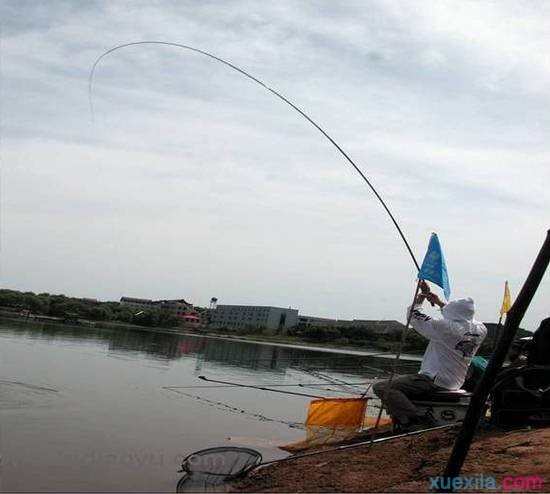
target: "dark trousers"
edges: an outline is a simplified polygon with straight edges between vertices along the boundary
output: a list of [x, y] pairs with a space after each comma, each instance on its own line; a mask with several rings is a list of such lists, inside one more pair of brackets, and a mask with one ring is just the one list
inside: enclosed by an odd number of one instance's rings
[[395, 377], [390, 382], [389, 380], [378, 382], [373, 386], [373, 391], [383, 402], [387, 410], [394, 420], [403, 425], [408, 424], [411, 420], [418, 417], [419, 413], [416, 407], [410, 400], [423, 395], [428, 395], [433, 392], [444, 389], [435, 385], [430, 377], [422, 374], [414, 374]]

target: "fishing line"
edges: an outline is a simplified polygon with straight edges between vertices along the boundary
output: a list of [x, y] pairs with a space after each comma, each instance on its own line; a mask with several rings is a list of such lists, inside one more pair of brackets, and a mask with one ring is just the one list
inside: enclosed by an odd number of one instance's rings
[[292, 428], [302, 429], [305, 427], [305, 423], [287, 421], [280, 419], [269, 417], [259, 413], [252, 412], [248, 410], [236, 407], [224, 402], [212, 400], [196, 395], [182, 391], [173, 387], [163, 387], [163, 389], [203, 402], [212, 407], [238, 415], [243, 416], [263, 422], [273, 422], [282, 424]]
[[94, 73], [101, 60], [108, 55], [116, 51], [130, 46], [147, 45], [159, 45], [175, 47], [191, 51], [205, 56], [215, 61], [219, 62], [241, 74], [261, 86], [295, 110], [321, 133], [340, 153], [360, 176], [371, 190], [388, 215], [397, 231], [407, 250], [418, 272], [420, 267], [409, 244], [409, 243], [396, 219], [385, 202], [372, 183], [346, 152], [326, 131], [301, 109], [283, 95], [260, 80], [249, 73], [230, 62], [203, 50], [187, 45], [177, 43], [153, 40], [155, 41], [141, 41], [122, 44], [116, 46], [106, 51], [96, 59], [89, 74], [88, 87], [90, 110], [93, 122], [94, 118], [94, 111], [92, 94]]
[[[390, 353], [384, 352], [371, 355], [359, 355], [351, 354], [343, 356], [333, 357], [307, 357], [303, 358], [287, 357], [249, 359], [239, 360], [238, 364], [253, 364], [265, 361], [279, 363], [289, 362], [292, 364], [286, 368], [300, 370], [300, 364], [318, 369], [333, 369], [337, 371], [345, 369], [363, 369], [370, 370], [376, 373], [390, 373], [382, 367], [376, 367], [360, 362], [361, 359], [378, 358], [381, 366], [392, 366], [388, 359], [382, 359], [379, 357], [390, 357], [395, 358], [395, 353]], [[416, 365], [416, 360], [402, 359], [400, 364], [404, 366], [408, 365], [412, 366]], [[320, 364], [315, 364], [318, 359]], [[332, 361], [336, 364], [331, 365]], [[327, 361], [327, 365], [323, 364]]]
[[57, 389], [34, 385], [18, 381], [2, 380], [0, 380], [0, 384], [10, 385], [14, 385], [26, 388], [31, 390], [38, 391], [45, 391], [54, 393], [58, 393], [60, 391]]
[[283, 361], [289, 361], [293, 360], [300, 361], [306, 361], [306, 362], [319, 360], [324, 361], [330, 361], [328, 362], [343, 360], [349, 361], [352, 360], [357, 359], [357, 360], [365, 358], [374, 357], [381, 355], [388, 355], [385, 351], [383, 354], [379, 354], [377, 353], [372, 355], [368, 354], [346, 354], [341, 356], [335, 357], [320, 356], [310, 357], [298, 357], [294, 356], [269, 358], [271, 357], [253, 359], [253, 358], [244, 360], [245, 364], [247, 362], [253, 363], [256, 362], [267, 361], [271, 361], [275, 360], [276, 362]]
[[[381, 367], [375, 367], [367, 365], [363, 363], [357, 363], [349, 362], [348, 365], [344, 365], [338, 364], [334, 366], [328, 365], [323, 365], [311, 366], [314, 368], [310, 369], [305, 367], [301, 367], [297, 365], [292, 365], [288, 368], [308, 373], [318, 370], [335, 370], [335, 371], [364, 369], [369, 370], [375, 373], [386, 374], [390, 374], [390, 371]], [[401, 360], [401, 365], [404, 367], [417, 367], [418, 364], [416, 360], [411, 360], [407, 359], [405, 360]], [[365, 357], [373, 357], [390, 356], [395, 359], [396, 354], [389, 354], [386, 352], [378, 354], [370, 355]], [[392, 360], [387, 363], [388, 367], [392, 368]], [[380, 361], [380, 364], [386, 365], [386, 362]], [[347, 360], [351, 360], [348, 357], [343, 357]], [[365, 358], [361, 356], [360, 358]], [[310, 365], [306, 363], [305, 365]]]
[[[330, 393], [353, 394], [359, 396], [362, 394], [357, 391], [359, 390], [337, 389], [329, 388], [325, 387], [321, 387], [310, 385], [305, 384], [303, 385], [298, 385], [303, 388], [315, 389], [330, 392]], [[332, 383], [327, 383], [328, 386]]]
[[[315, 370], [309, 370], [297, 368], [298, 369], [313, 376], [326, 381], [331, 384], [340, 386], [349, 390], [349, 386], [352, 386], [337, 378], [331, 376], [327, 376], [324, 374]], [[352, 392], [357, 392], [354, 388]]]

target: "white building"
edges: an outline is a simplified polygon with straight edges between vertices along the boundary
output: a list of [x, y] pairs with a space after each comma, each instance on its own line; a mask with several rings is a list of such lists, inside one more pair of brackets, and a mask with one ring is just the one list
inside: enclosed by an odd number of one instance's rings
[[214, 328], [243, 329], [252, 328], [259, 328], [271, 330], [277, 332], [285, 333], [288, 329], [296, 326], [298, 322], [298, 310], [289, 308], [288, 309], [269, 306], [222, 305], [218, 305], [210, 314], [210, 325]]

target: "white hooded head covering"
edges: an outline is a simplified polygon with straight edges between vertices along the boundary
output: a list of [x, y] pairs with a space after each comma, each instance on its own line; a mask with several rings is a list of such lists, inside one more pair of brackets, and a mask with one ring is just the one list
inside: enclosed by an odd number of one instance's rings
[[444, 318], [445, 319], [453, 321], [464, 321], [473, 322], [474, 318], [475, 310], [475, 306], [474, 302], [472, 298], [469, 297], [467, 298], [451, 301], [440, 310]]

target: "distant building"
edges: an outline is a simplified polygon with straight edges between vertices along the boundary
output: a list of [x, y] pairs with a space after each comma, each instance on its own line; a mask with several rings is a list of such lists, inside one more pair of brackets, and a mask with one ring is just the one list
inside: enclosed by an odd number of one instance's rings
[[168, 312], [174, 316], [180, 318], [182, 323], [184, 323], [197, 326], [203, 324], [200, 315], [195, 309], [193, 305], [189, 303], [184, 299], [162, 300], [155, 301], [150, 299], [144, 299], [128, 297], [123, 297], [119, 300], [121, 305], [127, 306], [133, 310], [149, 310], [156, 309]]
[[174, 300], [160, 300], [155, 302], [158, 308], [170, 312], [176, 316], [182, 316], [187, 313], [194, 311], [194, 306], [183, 299], [176, 299]]
[[131, 307], [129, 308], [144, 309], [151, 309], [155, 308], [156, 303], [150, 299], [144, 299], [128, 297], [121, 297], [120, 302], [121, 305]]
[[251, 328], [258, 328], [267, 329], [276, 332], [284, 333], [289, 329], [297, 326], [298, 322], [298, 309], [290, 309], [267, 306], [223, 305], [217, 305], [216, 309], [210, 311], [210, 325], [214, 328], [242, 329]]
[[127, 297], [122, 297], [119, 302], [135, 311], [157, 309], [169, 312], [180, 319], [183, 324], [197, 327], [206, 325], [212, 328], [243, 329], [265, 329], [278, 333], [286, 333], [288, 329], [297, 327], [303, 329], [310, 327], [355, 327], [375, 335], [394, 334], [402, 331], [404, 325], [394, 320], [364, 320], [358, 319], [348, 320], [299, 315], [296, 309], [267, 306], [227, 305], [217, 304], [218, 298], [212, 297], [209, 309], [196, 308], [184, 299], [156, 300]]
[[300, 315], [298, 318], [298, 328], [317, 327], [335, 327], [338, 323], [338, 319], [324, 318], [312, 316]]

